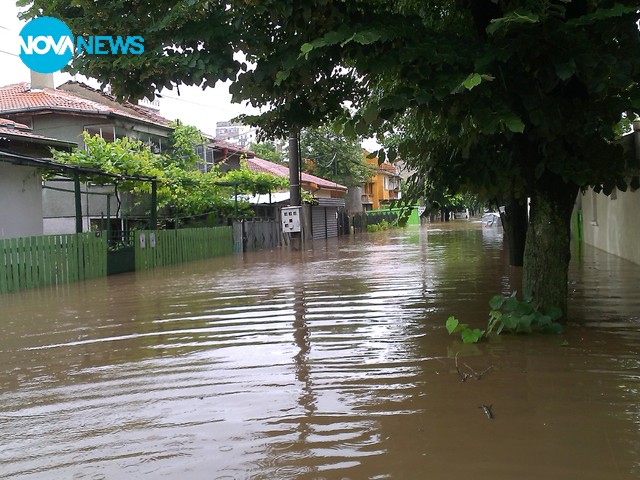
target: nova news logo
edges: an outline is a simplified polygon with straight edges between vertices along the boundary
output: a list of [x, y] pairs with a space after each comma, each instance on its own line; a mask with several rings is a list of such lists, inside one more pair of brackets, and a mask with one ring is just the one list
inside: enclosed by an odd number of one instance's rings
[[68, 64], [75, 55], [83, 55], [131, 54], [138, 55], [144, 53], [144, 39], [140, 36], [104, 36], [74, 37], [71, 31], [63, 21], [50, 17], [39, 17], [28, 22], [22, 29], [19, 35], [19, 55], [24, 64], [32, 70], [43, 74], [56, 72]]

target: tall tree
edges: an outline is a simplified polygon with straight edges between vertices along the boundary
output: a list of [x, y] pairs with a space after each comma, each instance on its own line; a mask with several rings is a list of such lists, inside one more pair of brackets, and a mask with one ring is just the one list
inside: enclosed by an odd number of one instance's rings
[[[496, 169], [490, 151], [499, 151], [505, 174], [531, 199], [529, 228], [526, 241], [523, 288], [543, 307], [558, 306], [566, 313], [570, 212], [580, 186], [614, 181], [624, 167], [621, 149], [612, 142], [621, 112], [640, 109], [640, 66], [637, 0], [399, 0], [395, 2], [324, 0], [213, 0], [126, 2], [95, 2], [91, 0], [20, 0], [21, 5], [31, 5], [26, 16], [47, 14], [63, 18], [74, 32], [90, 35], [142, 34], [145, 38], [144, 55], [120, 57], [82, 55], [74, 60], [74, 69], [111, 83], [116, 94], [138, 96], [178, 83], [211, 85], [218, 79], [232, 79], [235, 98], [269, 110], [252, 120], [271, 134], [285, 137], [291, 129], [320, 124], [328, 118], [342, 120], [346, 134], [392, 131], [398, 118], [411, 111], [418, 127], [428, 132], [436, 121], [452, 151], [445, 157], [461, 164], [455, 170], [445, 161], [444, 171], [460, 171], [460, 178], [473, 183], [472, 173]], [[387, 153], [390, 157], [415, 152], [415, 144], [406, 142]], [[252, 68], [234, 59], [234, 51], [244, 51]], [[432, 174], [440, 167], [427, 167]]]
[[285, 163], [285, 157], [282, 151], [278, 151], [274, 143], [270, 142], [262, 142], [258, 143], [255, 143], [250, 146], [249, 149], [254, 152], [257, 157], [276, 163], [281, 164]]
[[371, 168], [364, 160], [364, 152], [357, 138], [347, 138], [343, 135], [335, 133], [329, 125], [323, 125], [318, 127], [304, 129], [301, 134], [300, 145], [305, 171], [323, 178], [328, 179], [349, 187], [361, 186], [371, 178], [373, 172]]

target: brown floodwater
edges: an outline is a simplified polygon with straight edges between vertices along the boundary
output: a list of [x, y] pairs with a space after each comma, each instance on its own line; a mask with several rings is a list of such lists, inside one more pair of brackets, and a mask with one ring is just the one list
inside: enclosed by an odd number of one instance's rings
[[[476, 224], [461, 221], [447, 225], [433, 225], [317, 242], [303, 252], [269, 251], [202, 261], [161, 269], [0, 296], [0, 477], [4, 479], [454, 479], [631, 479], [640, 477], [640, 267], [588, 247], [575, 252], [571, 272], [571, 324], [563, 335], [504, 336], [471, 347], [448, 335], [443, 322], [452, 314], [477, 327], [486, 323], [489, 297], [518, 287], [520, 271], [508, 267], [501, 236]], [[462, 382], [455, 366], [456, 353], [461, 371], [487, 371], [481, 379]], [[493, 419], [488, 419], [480, 405], [492, 405]]]

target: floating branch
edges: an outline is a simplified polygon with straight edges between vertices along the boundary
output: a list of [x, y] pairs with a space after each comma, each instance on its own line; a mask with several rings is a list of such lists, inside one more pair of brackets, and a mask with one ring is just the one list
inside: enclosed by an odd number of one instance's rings
[[459, 352], [457, 352], [455, 356], [455, 364], [456, 370], [461, 379], [462, 382], [466, 381], [469, 378], [474, 378], [475, 380], [479, 380], [494, 366], [491, 365], [480, 372], [478, 372], [465, 363], [463, 362], [464, 367], [470, 371], [468, 372], [462, 372], [459, 367], [458, 358]]

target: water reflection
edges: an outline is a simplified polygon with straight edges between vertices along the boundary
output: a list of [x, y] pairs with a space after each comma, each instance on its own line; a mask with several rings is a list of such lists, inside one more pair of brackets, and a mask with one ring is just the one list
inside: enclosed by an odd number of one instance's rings
[[[638, 356], [640, 299], [634, 289], [640, 279], [640, 267], [588, 248], [571, 268], [572, 326], [563, 337], [510, 337], [468, 347], [446, 334], [442, 323], [451, 313], [478, 327], [486, 321], [487, 301], [496, 292], [508, 293], [519, 285], [519, 270], [509, 268], [500, 235], [465, 222], [319, 242], [306, 252], [259, 252], [65, 286], [3, 295], [0, 330], [0, 477], [14, 479], [89, 478], [283, 479], [404, 478], [481, 479], [637, 478], [640, 431]], [[452, 360], [456, 353], [473, 369], [494, 368], [480, 381], [461, 382]], [[492, 403], [497, 418], [489, 421], [477, 407]]]

